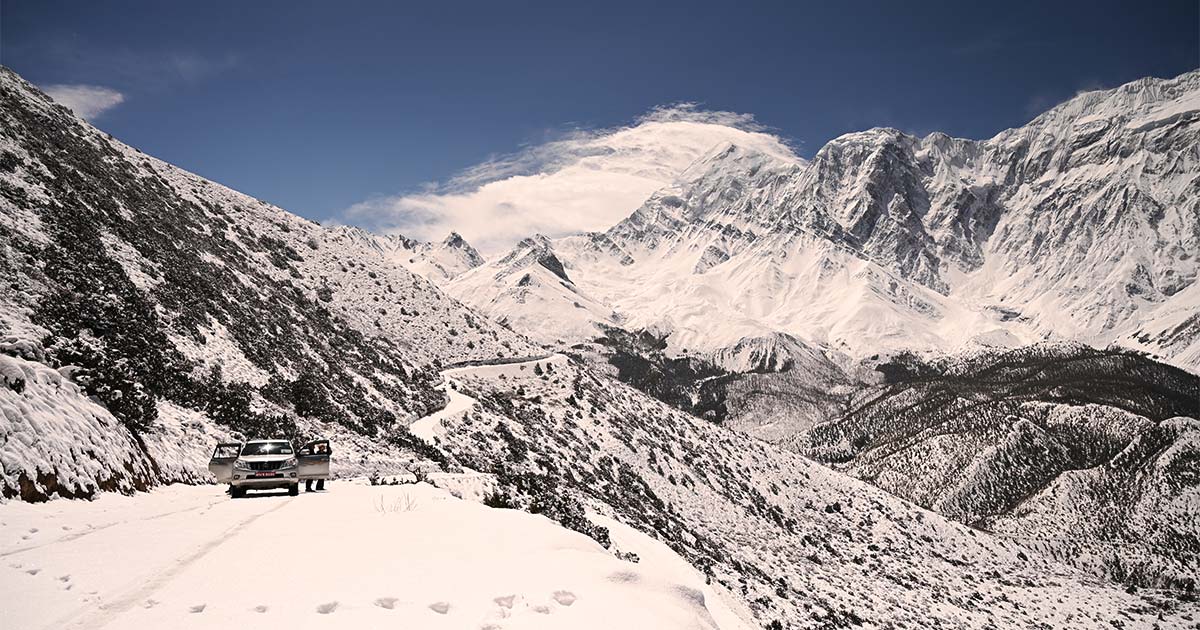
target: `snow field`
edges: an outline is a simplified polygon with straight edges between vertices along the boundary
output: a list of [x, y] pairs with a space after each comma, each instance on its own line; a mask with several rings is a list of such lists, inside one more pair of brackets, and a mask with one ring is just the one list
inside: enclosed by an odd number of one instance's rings
[[741, 627], [726, 606], [712, 597], [698, 574], [654, 540], [625, 537], [646, 558], [637, 564], [618, 559], [589, 538], [524, 512], [487, 508], [428, 485], [376, 486], [350, 482], [334, 484], [329, 491], [291, 498], [282, 493], [263, 493], [233, 501], [216, 487], [171, 486], [133, 497], [105, 494], [93, 502], [8, 503], [0, 507], [0, 614], [7, 628], [227, 628], [234, 624], [296, 628], [711, 628]]

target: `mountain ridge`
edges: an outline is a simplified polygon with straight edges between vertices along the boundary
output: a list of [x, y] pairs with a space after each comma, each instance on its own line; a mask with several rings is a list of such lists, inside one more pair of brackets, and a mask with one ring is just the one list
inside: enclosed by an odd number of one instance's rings
[[[716, 147], [622, 221], [604, 232], [556, 239], [550, 244], [581, 292], [615, 312], [631, 327], [669, 332], [672, 350], [720, 351], [744, 338], [783, 332], [831, 350], [862, 356], [885, 350], [920, 349], [954, 350], [967, 346], [1032, 343], [1046, 339], [1081, 339], [1100, 346], [1115, 343], [1151, 352], [1194, 370], [1200, 363], [1200, 327], [1195, 250], [1200, 249], [1195, 141], [1200, 134], [1200, 70], [1172, 79], [1141, 80], [1115, 89], [1082, 94], [1018, 127], [977, 142], [934, 132], [921, 139], [887, 127], [847, 134], [829, 142], [809, 161], [788, 161], [731, 144]], [[718, 313], [728, 326], [714, 326], [694, 313]], [[815, 302], [839, 306], [814, 315], [805, 305]], [[469, 289], [482, 308], [485, 287], [473, 282]], [[509, 320], [520, 319], [512, 311], [494, 314]]]

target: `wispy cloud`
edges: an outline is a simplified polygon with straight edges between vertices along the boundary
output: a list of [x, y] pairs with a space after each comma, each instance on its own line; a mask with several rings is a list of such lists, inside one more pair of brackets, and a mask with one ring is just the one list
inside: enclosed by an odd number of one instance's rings
[[78, 84], [70, 85], [61, 84], [44, 86], [43, 91], [58, 103], [67, 107], [84, 119], [93, 120], [125, 101], [125, 96], [119, 91], [107, 87], [92, 85]]
[[417, 192], [369, 199], [353, 205], [332, 219], [337, 222], [354, 223], [377, 231], [398, 232], [426, 240], [440, 239], [453, 229], [486, 254], [495, 253], [534, 232], [554, 236], [606, 228], [629, 214], [657, 190], [669, 184], [693, 162], [714, 147], [728, 141], [795, 158], [789, 146], [745, 114], [706, 111], [692, 103], [656, 108], [627, 127], [600, 130], [572, 129], [551, 140], [526, 147], [512, 154], [492, 157], [442, 184], [432, 184]]
[[238, 68], [242, 63], [241, 57], [233, 53], [212, 53], [200, 54], [193, 51], [168, 47], [156, 49], [137, 49], [125, 46], [98, 46], [84, 38], [58, 34], [41, 40], [18, 43], [12, 53], [14, 57], [36, 57], [45, 61], [48, 71], [41, 73], [50, 75], [56, 83], [39, 86], [57, 102], [68, 107], [85, 119], [94, 120], [123, 103], [150, 95], [199, 84], [213, 77]]
[[190, 53], [177, 52], [169, 55], [161, 62], [164, 72], [172, 73], [183, 81], [196, 82], [236, 67], [240, 64], [240, 58], [236, 55], [231, 53], [214, 57], [208, 57]]
[[1033, 118], [1069, 100], [1091, 91], [1109, 89], [1105, 84], [1095, 79], [1085, 79], [1078, 82], [1074, 92], [1069, 94], [1062, 91], [1044, 92], [1037, 93], [1030, 97], [1026, 103], [1025, 110], [1026, 115]]
[[153, 49], [99, 46], [81, 38], [57, 36], [37, 43], [35, 50], [32, 43], [27, 43], [21, 52], [26, 55], [35, 54], [52, 62], [66, 83], [76, 81], [99, 82], [118, 87], [126, 93], [172, 89], [181, 85], [194, 84], [236, 68], [242, 64], [241, 56], [233, 53], [211, 53], [201, 54], [190, 50], [169, 47]]

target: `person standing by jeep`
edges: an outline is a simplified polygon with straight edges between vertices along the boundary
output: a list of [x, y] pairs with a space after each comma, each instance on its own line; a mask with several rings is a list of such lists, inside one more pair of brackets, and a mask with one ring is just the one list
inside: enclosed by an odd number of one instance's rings
[[300, 477], [305, 481], [305, 492], [313, 492], [313, 481], [316, 481], [316, 491], [323, 491], [325, 482], [330, 473], [330, 461], [332, 453], [332, 449], [328, 440], [317, 440], [304, 445], [298, 452], [298, 457], [300, 468]]

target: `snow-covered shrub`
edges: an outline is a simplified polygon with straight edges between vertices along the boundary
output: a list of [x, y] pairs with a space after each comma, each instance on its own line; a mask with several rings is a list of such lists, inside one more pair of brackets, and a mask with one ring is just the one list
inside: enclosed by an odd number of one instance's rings
[[501, 488], [485, 498], [485, 504], [490, 506], [522, 509], [531, 513], [544, 515], [567, 528], [587, 535], [607, 548], [611, 543], [608, 529], [593, 523], [587, 518], [583, 505], [571, 495], [565, 486], [560, 485], [554, 477], [530, 472], [516, 472], [504, 469], [496, 475]]
[[7, 356], [0, 355], [0, 383], [9, 389], [19, 394], [23, 392], [26, 384], [27, 376], [20, 363], [16, 360]]
[[23, 358], [32, 361], [45, 362], [45, 354], [43, 348], [35, 341], [14, 336], [7, 336], [0, 339], [0, 354], [3, 354]]
[[[102, 490], [128, 492], [146, 488], [156, 482], [153, 465], [128, 430], [103, 407], [94, 402], [76, 385], [65, 379], [56, 371], [42, 364], [0, 354], [0, 371], [9, 387], [0, 387], [0, 492], [6, 498], [39, 501], [52, 497], [87, 498]], [[18, 389], [11, 386], [15, 378], [24, 385]]]

